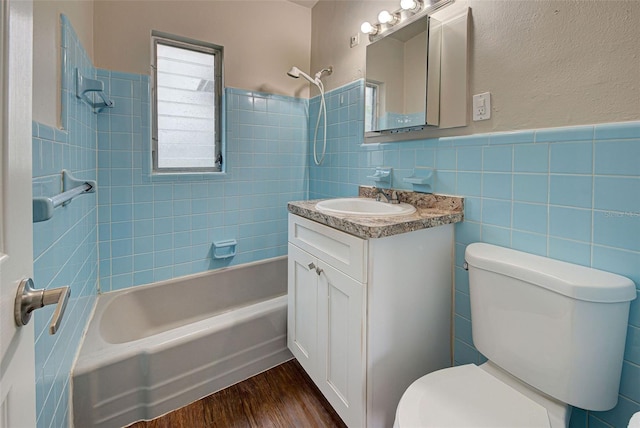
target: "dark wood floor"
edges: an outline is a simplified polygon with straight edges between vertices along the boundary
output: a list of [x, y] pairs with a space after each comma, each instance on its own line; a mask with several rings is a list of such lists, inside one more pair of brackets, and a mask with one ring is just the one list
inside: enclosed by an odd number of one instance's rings
[[292, 360], [267, 371], [151, 421], [134, 423], [130, 428], [207, 428], [212, 427], [239, 428], [249, 427], [298, 428], [347, 427], [338, 416], [296, 360]]

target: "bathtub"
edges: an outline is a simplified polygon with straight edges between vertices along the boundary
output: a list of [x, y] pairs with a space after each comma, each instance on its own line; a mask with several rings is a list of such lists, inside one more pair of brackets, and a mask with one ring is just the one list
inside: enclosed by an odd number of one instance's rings
[[74, 427], [121, 427], [139, 420], [153, 419], [293, 358], [286, 346], [286, 303], [287, 275], [286, 256], [238, 266], [100, 295], [72, 373], [72, 398]]

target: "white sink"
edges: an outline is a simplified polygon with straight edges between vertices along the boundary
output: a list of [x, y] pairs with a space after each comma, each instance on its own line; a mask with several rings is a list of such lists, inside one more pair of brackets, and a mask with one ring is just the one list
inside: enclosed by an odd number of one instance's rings
[[405, 203], [393, 204], [376, 201], [375, 199], [363, 198], [339, 198], [321, 201], [316, 204], [316, 209], [321, 212], [331, 214], [356, 215], [374, 217], [384, 217], [408, 215], [413, 213], [417, 210], [414, 206]]

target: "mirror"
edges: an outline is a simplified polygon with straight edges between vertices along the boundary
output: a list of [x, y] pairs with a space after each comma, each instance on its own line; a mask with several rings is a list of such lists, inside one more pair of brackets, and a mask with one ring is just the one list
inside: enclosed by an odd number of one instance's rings
[[433, 31], [435, 20], [425, 17], [367, 46], [366, 51], [365, 131], [382, 131], [401, 128], [423, 127], [425, 124], [437, 126], [439, 117], [439, 102], [440, 36], [437, 30]]
[[461, 15], [442, 21], [431, 16], [423, 17], [370, 43], [366, 49], [365, 112], [365, 137], [379, 137], [383, 135], [423, 130], [429, 128], [448, 128], [467, 125], [467, 41], [467, 11]]

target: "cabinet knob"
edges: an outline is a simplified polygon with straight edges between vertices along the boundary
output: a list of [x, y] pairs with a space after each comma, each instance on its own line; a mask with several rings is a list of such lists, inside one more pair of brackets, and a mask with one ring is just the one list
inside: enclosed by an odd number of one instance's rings
[[323, 272], [323, 270], [315, 265], [312, 261], [311, 263], [308, 264], [308, 268], [311, 270], [315, 270], [318, 276], [319, 275]]

